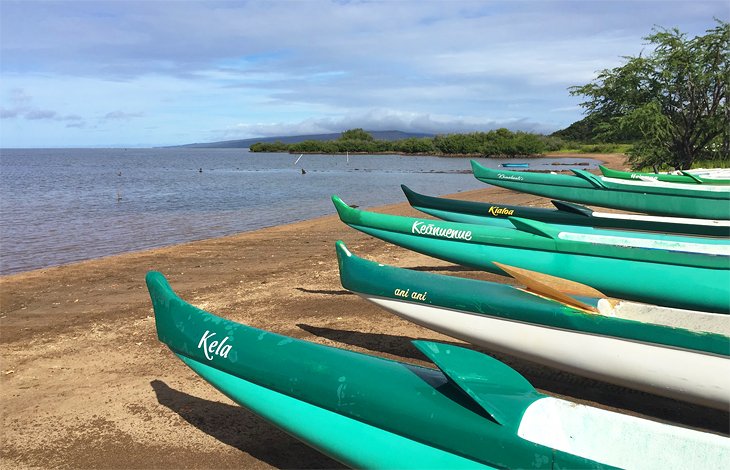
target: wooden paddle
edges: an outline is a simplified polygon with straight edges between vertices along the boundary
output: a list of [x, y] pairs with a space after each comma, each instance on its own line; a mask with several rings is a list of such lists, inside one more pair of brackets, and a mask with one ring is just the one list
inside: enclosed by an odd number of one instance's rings
[[567, 294], [607, 299], [613, 307], [614, 302], [601, 292], [589, 286], [573, 281], [521, 268], [511, 266], [496, 262], [492, 262], [498, 267], [525, 286], [525, 291], [553, 300], [574, 308], [591, 313], [598, 314], [600, 313], [597, 308], [580, 301]]

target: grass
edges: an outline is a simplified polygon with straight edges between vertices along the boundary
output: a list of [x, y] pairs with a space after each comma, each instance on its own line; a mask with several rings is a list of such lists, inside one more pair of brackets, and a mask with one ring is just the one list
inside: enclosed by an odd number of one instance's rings
[[596, 144], [581, 144], [573, 142], [568, 142], [566, 146], [553, 153], [582, 153], [589, 154], [594, 153], [599, 154], [604, 153], [626, 153], [626, 151], [630, 149], [631, 145], [627, 144], [600, 143]]
[[[701, 168], [730, 168], [730, 161], [721, 159], [709, 159], [707, 160], [698, 160], [693, 162], [692, 169]], [[667, 165], [663, 165], [657, 169], [660, 171], [674, 171], [674, 168]], [[643, 167], [636, 171], [645, 172], [654, 172], [654, 168], [650, 167]]]
[[712, 160], [701, 160], [693, 162], [693, 168], [726, 168], [730, 167], [730, 161], [726, 160], [718, 159]]

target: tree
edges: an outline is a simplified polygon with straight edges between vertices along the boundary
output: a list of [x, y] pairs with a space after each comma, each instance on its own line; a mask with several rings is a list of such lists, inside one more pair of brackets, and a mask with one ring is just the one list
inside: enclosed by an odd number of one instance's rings
[[373, 141], [374, 139], [372, 135], [361, 128], [355, 128], [357, 129], [352, 129], [345, 131], [341, 134], [340, 140], [356, 140]]
[[393, 142], [392, 147], [394, 150], [408, 154], [429, 154], [435, 151], [434, 143], [432, 138], [418, 138], [413, 137]]
[[626, 129], [625, 132], [615, 132], [610, 135], [606, 135], [601, 129], [603, 125], [597, 114], [589, 114], [584, 118], [571, 124], [566, 128], [553, 132], [550, 136], [574, 142], [589, 143], [624, 143], [635, 142], [641, 137], [639, 133], [633, 130]]
[[705, 35], [689, 39], [677, 29], [654, 28], [653, 33], [644, 39], [656, 47], [648, 56], [625, 57], [626, 63], [620, 67], [602, 70], [591, 84], [570, 87], [570, 94], [588, 97], [582, 105], [589, 116], [595, 117], [602, 136], [608, 140], [620, 135], [636, 136], [636, 143], [629, 152], [629, 161], [636, 167], [666, 164], [678, 169], [689, 169], [694, 161], [700, 159], [730, 160], [730, 115], [727, 102], [728, 84], [730, 77], [730, 24], [717, 20], [717, 27], [706, 31]]

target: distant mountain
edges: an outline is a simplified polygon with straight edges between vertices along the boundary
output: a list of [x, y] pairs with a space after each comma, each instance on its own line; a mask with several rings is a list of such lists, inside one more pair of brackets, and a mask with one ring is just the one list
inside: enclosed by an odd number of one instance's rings
[[[247, 148], [258, 142], [274, 142], [279, 141], [283, 143], [289, 144], [301, 142], [306, 140], [325, 141], [338, 139], [342, 133], [331, 133], [329, 134], [321, 134], [290, 136], [266, 137], [238, 140], [221, 141], [217, 142], [188, 144], [170, 147], [177, 148]], [[365, 131], [373, 136], [375, 140], [394, 141], [410, 138], [434, 137], [434, 134], [422, 133], [413, 133], [398, 131]]]

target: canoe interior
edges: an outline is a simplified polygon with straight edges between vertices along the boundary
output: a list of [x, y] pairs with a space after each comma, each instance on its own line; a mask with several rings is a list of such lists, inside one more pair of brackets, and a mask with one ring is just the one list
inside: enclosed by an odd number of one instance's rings
[[[558, 238], [568, 241], [639, 248], [646, 248], [654, 250], [663, 250], [674, 252], [692, 253], [723, 256], [730, 256], [730, 243], [724, 240], [712, 239], [704, 239], [700, 237], [674, 237], [664, 238], [662, 234], [656, 235], [642, 233], [630, 234], [623, 232], [616, 232], [620, 235], [610, 235], [611, 231], [593, 230], [580, 232], [562, 231], [558, 233]], [[730, 268], [730, 257], [727, 264]], [[561, 229], [566, 227], [561, 225]]]
[[730, 315], [672, 308], [646, 304], [617, 300], [612, 303], [605, 299], [600, 299], [597, 304], [599, 312], [603, 315], [643, 323], [684, 329], [698, 333], [714, 333], [728, 337], [728, 350], [730, 350]]
[[654, 189], [659, 188], [672, 190], [705, 193], [716, 193], [719, 195], [725, 195], [730, 193], [730, 186], [726, 185], [701, 184], [697, 185], [690, 185], [682, 183], [659, 181], [653, 179], [647, 180], [624, 179], [607, 177], [598, 177], [605, 183], [620, 186], [627, 186], [639, 188], [649, 188]]
[[635, 469], [646, 468], [663, 469], [680, 467], [699, 469], [715, 468], [721, 462], [730, 462], [730, 439], [724, 437], [683, 428], [676, 428], [660, 423], [583, 405], [547, 396], [532, 403], [526, 410], [518, 431], [518, 436], [536, 443], [618, 467]]

